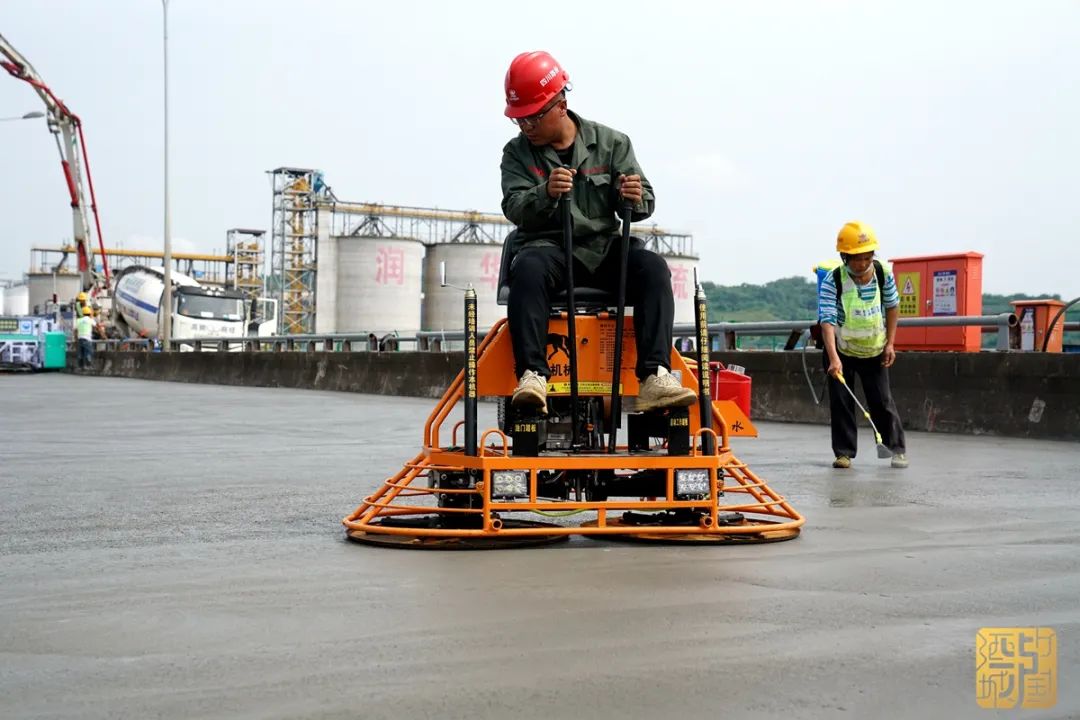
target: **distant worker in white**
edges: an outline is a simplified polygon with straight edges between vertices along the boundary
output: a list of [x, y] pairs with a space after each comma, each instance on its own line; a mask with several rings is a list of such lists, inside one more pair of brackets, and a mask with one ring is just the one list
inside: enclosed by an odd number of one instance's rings
[[92, 367], [93, 355], [93, 347], [92, 342], [94, 323], [92, 318], [93, 310], [88, 306], [82, 306], [81, 313], [76, 322], [77, 350], [77, 369], [87, 369]]

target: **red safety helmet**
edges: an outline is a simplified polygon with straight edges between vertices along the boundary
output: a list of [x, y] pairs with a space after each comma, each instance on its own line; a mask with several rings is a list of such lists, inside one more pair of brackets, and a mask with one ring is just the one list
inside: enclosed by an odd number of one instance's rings
[[538, 112], [569, 84], [569, 75], [550, 54], [544, 51], [532, 51], [519, 54], [511, 63], [505, 77], [506, 108], [504, 114], [512, 119], [523, 118]]

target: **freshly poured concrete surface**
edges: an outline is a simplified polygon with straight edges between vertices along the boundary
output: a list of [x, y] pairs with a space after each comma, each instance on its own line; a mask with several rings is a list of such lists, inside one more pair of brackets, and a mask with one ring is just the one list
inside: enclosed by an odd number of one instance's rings
[[[415, 451], [431, 401], [303, 391], [209, 386], [56, 375], [0, 377], [0, 718], [196, 717], [519, 718], [609, 717], [866, 718], [996, 717], [975, 705], [975, 635], [980, 626], [1050, 626], [1058, 636], [1059, 699], [1053, 711], [1024, 711], [1023, 717], [1080, 717], [1080, 499], [1080, 447], [1075, 444], [911, 433], [911, 469], [897, 472], [875, 458], [868, 434], [852, 471], [831, 470], [827, 427], [766, 424], [759, 439], [735, 440], [735, 452], [808, 517], [802, 536], [792, 542], [742, 547], [656, 547], [574, 539], [566, 545], [500, 552], [412, 552], [343, 543], [340, 519]], [[481, 406], [482, 425], [492, 425], [491, 406]]]

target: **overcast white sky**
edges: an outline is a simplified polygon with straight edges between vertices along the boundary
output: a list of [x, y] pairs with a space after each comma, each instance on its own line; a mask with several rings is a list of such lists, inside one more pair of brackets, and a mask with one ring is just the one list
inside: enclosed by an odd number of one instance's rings
[[[266, 170], [283, 165], [320, 168], [340, 199], [499, 212], [499, 152], [514, 131], [503, 115], [502, 81], [508, 61], [521, 50], [548, 49], [566, 66], [574, 84], [570, 105], [585, 116], [627, 132], [657, 193], [656, 223], [694, 234], [704, 279], [727, 284], [805, 275], [815, 261], [831, 257], [836, 231], [848, 219], [861, 219], [876, 227], [885, 257], [975, 250], [984, 253], [984, 291], [1080, 293], [1080, 4], [1075, 0], [988, 2], [937, 1], [643, 2], [303, 2], [279, 0], [169, 0], [170, 129], [174, 250], [221, 250], [228, 227], [270, 227], [271, 197]], [[0, 0], [0, 30], [83, 120], [107, 246], [160, 247], [162, 235], [162, 9], [159, 0]], [[1, 122], [0, 277], [16, 278], [29, 266], [31, 244], [57, 245], [71, 237], [70, 213], [56, 150], [43, 121]], [[0, 73], [0, 118], [42, 108], [31, 88]]]

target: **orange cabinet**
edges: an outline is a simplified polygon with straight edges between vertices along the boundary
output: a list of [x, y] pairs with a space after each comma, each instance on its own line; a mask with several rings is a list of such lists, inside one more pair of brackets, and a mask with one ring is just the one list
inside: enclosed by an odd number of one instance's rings
[[[900, 299], [900, 318], [921, 317], [977, 316], [982, 314], [982, 253], [968, 252], [956, 254], [898, 258], [891, 259]], [[981, 327], [951, 327], [900, 327], [897, 332], [896, 349], [901, 350], [979, 351], [981, 345]]]
[[1036, 300], [1011, 301], [1020, 323], [1020, 350], [1025, 351], [1042, 351], [1045, 342], [1047, 352], [1062, 352], [1063, 348], [1064, 318], [1059, 318], [1047, 339], [1047, 327], [1065, 303], [1054, 299], [1040, 299]]

